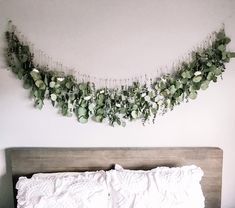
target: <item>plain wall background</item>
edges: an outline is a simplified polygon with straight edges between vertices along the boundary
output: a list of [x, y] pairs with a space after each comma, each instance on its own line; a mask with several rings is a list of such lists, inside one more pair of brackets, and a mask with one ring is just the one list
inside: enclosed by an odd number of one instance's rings
[[61, 1], [57, 0], [44, 1], [38, 0], [0, 0], [0, 124], [0, 208], [13, 208], [11, 180], [6, 170], [5, 149], [9, 147], [31, 146], [58, 147], [108, 147], [133, 146], [137, 147], [162, 146], [216, 146], [224, 149], [224, 161], [222, 199], [222, 208], [235, 208], [234, 194], [235, 190], [235, 168], [234, 164], [235, 154], [235, 100], [234, 96], [235, 82], [235, 60], [231, 60], [222, 80], [215, 84], [211, 84], [207, 91], [201, 91], [198, 98], [194, 101], [181, 105], [162, 117], [158, 117], [156, 124], [143, 126], [139, 122], [129, 123], [126, 128], [119, 127], [115, 128], [110, 127], [106, 124], [98, 124], [93, 122], [83, 125], [77, 123], [75, 118], [66, 118], [58, 115], [56, 110], [48, 103], [41, 111], [33, 108], [33, 102], [28, 98], [29, 92], [22, 87], [22, 83], [9, 71], [5, 70], [5, 65], [2, 52], [5, 44], [4, 35], [8, 18], [10, 18], [35, 46], [66, 65], [78, 68], [81, 72], [100, 77], [111, 77], [120, 78], [142, 74], [151, 74], [156, 68], [170, 66], [173, 62], [177, 61], [204, 40], [208, 34], [220, 27], [224, 21], [227, 33], [231, 38], [230, 48], [235, 50], [235, 0], [181, 0], [177, 1], [141, 0], [127, 0], [123, 1], [111, 0], [90, 0], [86, 1], [78, 0]]

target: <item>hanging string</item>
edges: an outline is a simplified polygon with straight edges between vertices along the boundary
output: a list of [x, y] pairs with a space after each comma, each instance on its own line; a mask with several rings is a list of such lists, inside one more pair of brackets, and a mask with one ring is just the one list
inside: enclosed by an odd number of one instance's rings
[[[35, 48], [35, 45], [29, 42], [25, 36], [21, 34], [21, 33], [12, 22], [13, 21], [8, 21], [8, 32], [14, 32], [20, 40], [22, 42], [30, 47], [30, 50], [34, 56], [34, 61], [36, 66], [40, 66], [46, 70], [51, 70], [56, 71], [60, 74], [65, 76], [64, 69], [67, 75], [73, 75], [78, 82], [88, 82], [93, 83], [98, 88], [102, 88], [106, 87], [119, 89], [123, 86], [126, 88], [131, 85], [135, 82], [139, 82], [141, 85], [146, 84], [148, 87], [152, 85], [153, 79], [159, 78], [163, 76], [164, 74], [168, 74], [175, 71], [180, 69], [182, 62], [190, 62], [192, 58], [192, 51], [199, 51], [209, 47], [215, 40], [216, 36], [216, 32], [212, 33], [195, 48], [195, 47], [185, 55], [179, 58], [178, 61], [174, 62], [171, 67], [165, 66], [164, 69], [164, 73], [162, 67], [155, 69], [151, 75], [148, 74], [137, 76], [121, 79], [116, 80], [111, 78], [99, 78], [85, 74], [81, 74], [80, 70], [70, 69], [69, 71], [69, 67], [65, 66], [60, 62], [56, 61], [53, 61], [52, 57], [49, 56], [41, 50]], [[221, 25], [220, 30], [224, 28], [224, 24]]]

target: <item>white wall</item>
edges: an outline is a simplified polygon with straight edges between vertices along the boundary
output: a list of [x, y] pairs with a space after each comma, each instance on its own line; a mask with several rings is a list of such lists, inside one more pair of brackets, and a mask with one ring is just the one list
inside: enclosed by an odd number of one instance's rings
[[[37, 48], [41, 49], [54, 58], [70, 66], [78, 67], [82, 72], [101, 77], [117, 77], [134, 76], [138, 74], [151, 73], [157, 67], [170, 65], [196, 46], [211, 32], [220, 27], [221, 23], [225, 22], [227, 34], [233, 39], [229, 47], [235, 51], [235, 1], [229, 0], [190, 0], [185, 1], [135, 0], [116, 1], [112, 0], [87, 1], [77, 0], [64, 1], [56, 0], [45, 1], [37, 0], [0, 0], [0, 32], [1, 36], [0, 45], [2, 50], [4, 46], [3, 34], [6, 28], [7, 18], [11, 19]], [[235, 190], [235, 169], [234, 165], [235, 151], [235, 100], [234, 96], [235, 82], [235, 63], [233, 59], [227, 66], [223, 81], [211, 85], [207, 91], [201, 92], [197, 100], [182, 105], [163, 117], [159, 117], [156, 124], [144, 126], [137, 122], [128, 124], [126, 128], [113, 128], [103, 124], [90, 123], [83, 125], [76, 122], [75, 118], [65, 118], [57, 114], [56, 109], [53, 109], [48, 102], [42, 111], [34, 109], [32, 101], [28, 99], [29, 93], [23, 89], [21, 81], [17, 80], [11, 72], [4, 69], [0, 70], [0, 208], [7, 208], [12, 207], [12, 197], [10, 183], [10, 176], [6, 172], [5, 149], [9, 147], [28, 146], [94, 147], [102, 146], [218, 146], [224, 150], [224, 158], [222, 208], [235, 208], [234, 196]], [[1, 49], [0, 67], [5, 68]]]

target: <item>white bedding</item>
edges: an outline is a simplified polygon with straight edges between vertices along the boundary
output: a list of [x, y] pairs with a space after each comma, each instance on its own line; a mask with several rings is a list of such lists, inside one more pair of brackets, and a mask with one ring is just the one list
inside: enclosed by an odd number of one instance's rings
[[186, 166], [179, 168], [174, 168], [160, 167], [147, 171], [136, 171], [123, 169], [121, 166], [116, 165], [115, 170], [78, 173], [63, 173], [41, 174], [35, 174], [30, 178], [20, 177], [16, 187], [18, 189], [17, 202], [18, 200], [17, 208], [107, 208], [194, 208], [204, 208], [204, 197], [201, 188], [200, 183], [203, 173], [199, 167], [193, 166]]
[[204, 208], [204, 202], [205, 200], [201, 188], [200, 181], [203, 175], [201, 168], [194, 166], [187, 166], [174, 168], [160, 167], [147, 171], [140, 171], [126, 170], [116, 164], [115, 170], [108, 171], [109, 179], [109, 185], [111, 188], [111, 192], [113, 207], [118, 208], [157, 208], [155, 207], [164, 208]]
[[20, 177], [16, 187], [18, 189], [17, 202], [18, 200], [17, 208], [95, 208], [100, 207], [104, 208], [109, 207], [109, 196], [108, 189], [106, 183], [106, 175], [105, 171], [98, 171], [96, 172], [72, 173], [43, 174], [36, 174], [32, 176], [32, 178], [28, 179], [25, 177]]

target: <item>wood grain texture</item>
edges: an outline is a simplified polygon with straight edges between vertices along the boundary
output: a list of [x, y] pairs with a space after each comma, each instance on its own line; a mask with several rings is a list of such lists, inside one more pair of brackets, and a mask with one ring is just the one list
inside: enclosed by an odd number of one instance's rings
[[114, 164], [121, 164], [124, 168], [135, 169], [150, 169], [159, 166], [170, 166], [168, 167], [188, 165], [194, 164], [202, 168], [204, 172], [204, 175], [201, 184], [206, 200], [206, 208], [221, 208], [221, 202], [222, 171], [223, 153], [222, 149], [211, 147], [174, 147], [170, 148], [166, 147], [159, 147], [157, 148], [15, 148], [11, 149], [11, 157], [12, 173], [14, 186], [19, 176], [29, 176], [35, 173], [41, 172], [45, 173], [50, 172], [77, 171], [81, 171], [108, 170], [112, 168]]

